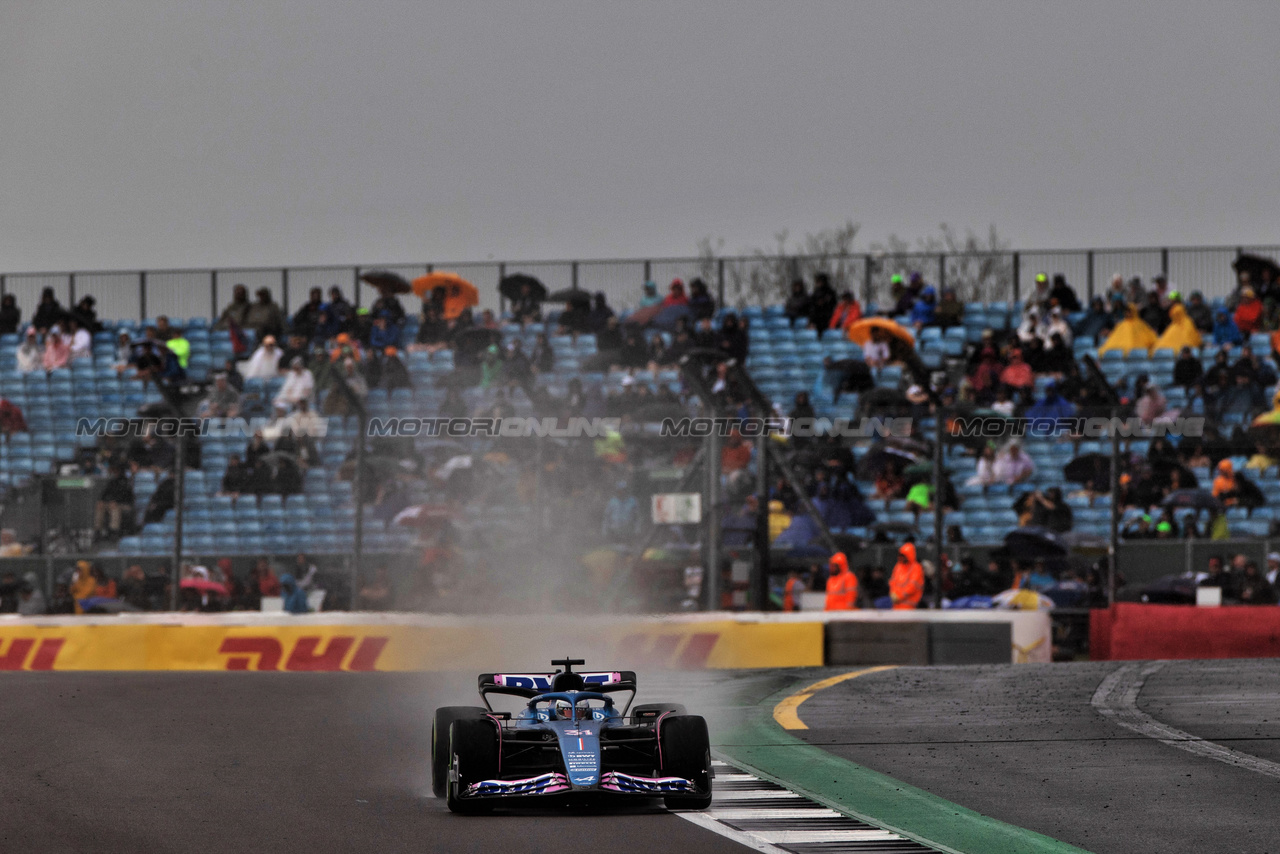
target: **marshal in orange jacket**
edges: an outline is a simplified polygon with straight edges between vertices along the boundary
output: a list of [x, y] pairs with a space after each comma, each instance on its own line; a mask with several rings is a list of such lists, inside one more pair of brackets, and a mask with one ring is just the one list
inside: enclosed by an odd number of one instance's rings
[[924, 583], [923, 567], [916, 559], [916, 552], [914, 544], [906, 543], [899, 550], [899, 561], [895, 564], [889, 584], [890, 593], [894, 609], [917, 609], [923, 595]]
[[825, 610], [850, 610], [855, 608], [858, 594], [858, 578], [849, 568], [845, 553], [837, 552], [830, 559], [826, 593]]

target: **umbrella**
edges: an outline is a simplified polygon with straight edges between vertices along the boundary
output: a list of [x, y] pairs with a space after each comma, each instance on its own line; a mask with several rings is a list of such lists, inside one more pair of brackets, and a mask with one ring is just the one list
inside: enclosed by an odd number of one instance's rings
[[1051, 610], [1054, 606], [1053, 600], [1044, 595], [1028, 589], [1010, 589], [996, 595], [992, 600], [995, 607], [1012, 610]]
[[473, 357], [484, 352], [491, 345], [500, 345], [502, 338], [501, 331], [482, 327], [473, 327], [456, 335], [453, 340], [455, 355], [460, 355], [464, 357]]
[[895, 464], [904, 466], [919, 462], [920, 456], [907, 450], [887, 445], [881, 445], [868, 451], [859, 461], [857, 467], [859, 476], [865, 478], [873, 478], [889, 466]]
[[1256, 285], [1262, 278], [1261, 272], [1265, 269], [1272, 273], [1273, 280], [1280, 279], [1280, 264], [1268, 257], [1245, 253], [1238, 256], [1236, 260], [1232, 262], [1233, 269], [1238, 272], [1248, 272], [1252, 283]]
[[454, 319], [466, 308], [479, 305], [479, 292], [473, 284], [454, 273], [444, 272], [436, 272], [414, 279], [412, 283], [413, 292], [423, 299], [438, 289], [444, 289], [443, 312], [445, 319]]
[[892, 534], [896, 533], [901, 534], [916, 533], [919, 527], [913, 523], [907, 522], [884, 522], [875, 524], [872, 530], [877, 533]]
[[214, 593], [222, 595], [227, 595], [228, 591], [226, 587], [221, 583], [206, 579], [197, 577], [182, 579], [179, 586], [183, 589], [192, 589], [204, 593]]
[[1109, 484], [1111, 456], [1107, 454], [1095, 453], [1089, 453], [1072, 459], [1064, 468], [1064, 479], [1069, 482], [1080, 483], [1086, 483], [1093, 480], [1096, 486], [1102, 487]]
[[407, 294], [412, 290], [412, 286], [405, 278], [394, 272], [385, 270], [373, 270], [361, 274], [360, 279], [385, 294]]
[[645, 307], [632, 312], [623, 319], [622, 323], [643, 327], [647, 326], [666, 308], [660, 304]]
[[1138, 600], [1145, 603], [1160, 604], [1194, 604], [1196, 600], [1196, 592], [1197, 584], [1195, 579], [1180, 575], [1168, 575], [1156, 580], [1141, 588], [1138, 592]]
[[1172, 492], [1162, 501], [1162, 506], [1180, 508], [1189, 508], [1197, 510], [1222, 510], [1222, 503], [1214, 496], [1210, 490], [1202, 489], [1186, 489]]
[[449, 506], [443, 505], [422, 504], [408, 507], [398, 513], [392, 520], [392, 524], [408, 527], [428, 527], [452, 520], [455, 514]]
[[506, 276], [498, 283], [499, 294], [509, 300], [518, 300], [524, 298], [523, 289], [528, 286], [533, 298], [537, 300], [546, 300], [548, 293], [547, 288], [536, 278], [527, 274], [517, 273]]
[[574, 304], [590, 304], [591, 299], [591, 295], [588, 291], [572, 288], [559, 290], [550, 294], [544, 300], [548, 302]]
[[850, 325], [847, 329], [848, 338], [858, 344], [864, 344], [870, 340], [874, 329], [880, 329], [910, 345], [914, 345], [914, 337], [911, 332], [899, 324], [887, 318], [877, 317], [873, 317], [860, 320]]
[[1042, 558], [1065, 557], [1069, 549], [1059, 541], [1054, 533], [1043, 528], [1035, 527], [1025, 527], [1011, 531], [1004, 536], [1004, 549], [1011, 558], [1023, 560]]
[[1274, 409], [1259, 415], [1253, 419], [1250, 426], [1273, 426], [1280, 425], [1280, 409]]

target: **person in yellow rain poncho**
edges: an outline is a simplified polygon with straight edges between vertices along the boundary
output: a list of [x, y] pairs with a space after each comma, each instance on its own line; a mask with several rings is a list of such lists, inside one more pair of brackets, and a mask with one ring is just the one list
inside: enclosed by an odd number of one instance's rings
[[1189, 347], [1196, 351], [1202, 344], [1201, 336], [1182, 303], [1174, 303], [1169, 310], [1170, 324], [1156, 341], [1154, 346], [1156, 350], [1168, 348], [1176, 353], [1180, 352], [1182, 347]]
[[85, 559], [76, 562], [76, 569], [69, 584], [69, 592], [74, 602], [75, 614], [85, 614], [80, 602], [95, 595], [97, 587], [97, 581], [93, 574], [91, 563]]
[[790, 526], [792, 517], [785, 509], [783, 502], [778, 500], [771, 500], [768, 505], [769, 542], [771, 543], [785, 530]]
[[1150, 351], [1156, 343], [1158, 337], [1154, 330], [1138, 316], [1137, 307], [1131, 303], [1127, 306], [1125, 319], [1119, 323], [1098, 350], [1099, 355], [1110, 350], [1118, 350], [1126, 354], [1134, 350]]

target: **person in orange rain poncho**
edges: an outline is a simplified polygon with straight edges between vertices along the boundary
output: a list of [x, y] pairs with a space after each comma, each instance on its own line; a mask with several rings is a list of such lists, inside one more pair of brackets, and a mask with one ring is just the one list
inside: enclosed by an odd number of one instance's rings
[[899, 561], [895, 564], [889, 583], [890, 593], [894, 609], [917, 609], [923, 595], [924, 583], [924, 574], [922, 565], [916, 560], [916, 550], [914, 544], [908, 543], [899, 548]]
[[825, 610], [830, 611], [855, 609], [858, 592], [858, 578], [849, 568], [845, 553], [837, 552], [832, 555], [829, 564], [829, 572], [826, 588]]
[[1159, 337], [1152, 328], [1138, 316], [1137, 307], [1133, 304], [1129, 304], [1126, 309], [1126, 317], [1115, 328], [1098, 350], [1099, 355], [1110, 350], [1118, 350], [1126, 354], [1133, 350], [1150, 351]]
[[1189, 347], [1194, 351], [1201, 346], [1202, 338], [1194, 323], [1181, 303], [1174, 303], [1169, 310], [1170, 324], [1155, 342], [1154, 349], [1168, 348], [1177, 353], [1184, 347]]
[[1212, 493], [1214, 497], [1220, 499], [1224, 505], [1234, 505], [1237, 500], [1238, 485], [1236, 479], [1232, 462], [1228, 459], [1224, 459], [1219, 462], [1216, 475], [1212, 485]]

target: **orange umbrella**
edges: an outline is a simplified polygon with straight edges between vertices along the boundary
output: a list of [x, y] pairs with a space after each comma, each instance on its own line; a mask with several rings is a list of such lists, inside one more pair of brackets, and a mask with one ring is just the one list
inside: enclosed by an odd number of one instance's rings
[[446, 319], [454, 319], [466, 308], [479, 305], [479, 292], [473, 284], [454, 273], [444, 272], [435, 272], [412, 280], [413, 293], [425, 300], [429, 294], [438, 288], [445, 288], [444, 307], [444, 315]]
[[859, 344], [864, 344], [871, 339], [872, 330], [878, 328], [890, 335], [898, 338], [910, 345], [914, 345], [914, 337], [909, 330], [890, 319], [882, 317], [871, 317], [862, 319], [848, 326], [846, 331], [849, 339]]

